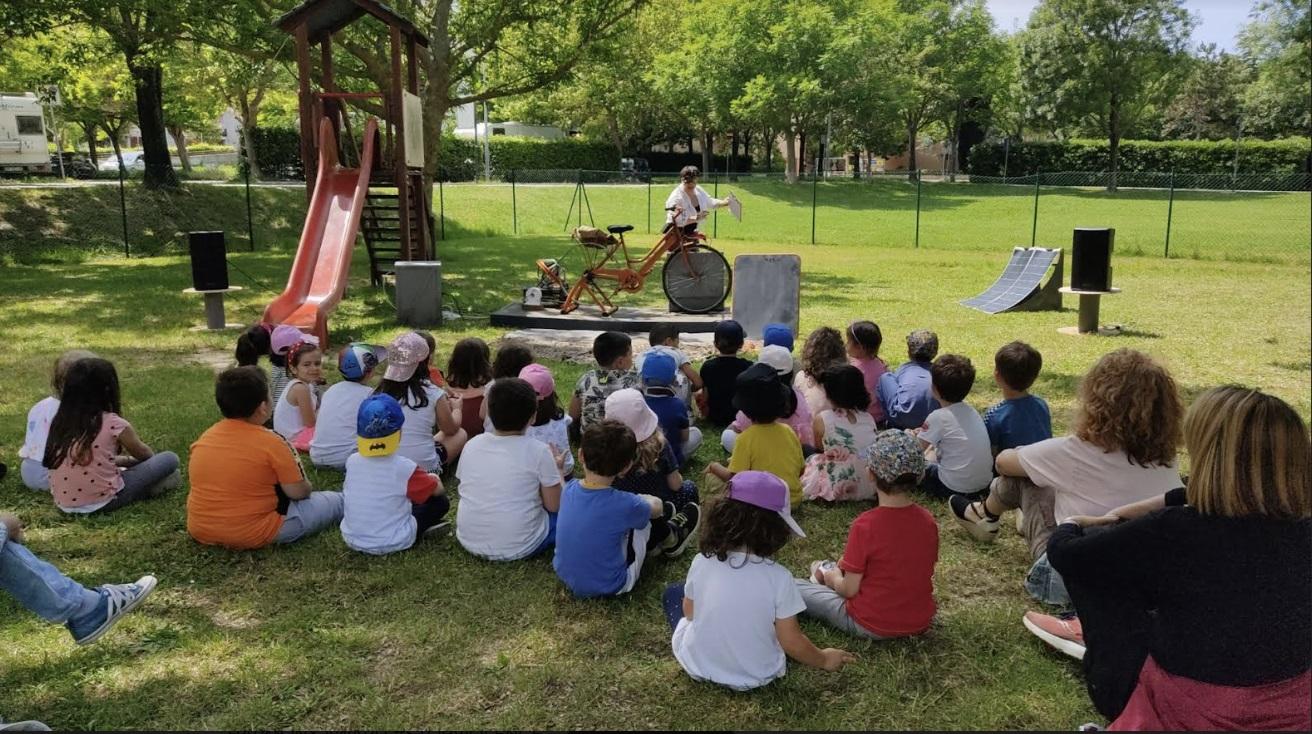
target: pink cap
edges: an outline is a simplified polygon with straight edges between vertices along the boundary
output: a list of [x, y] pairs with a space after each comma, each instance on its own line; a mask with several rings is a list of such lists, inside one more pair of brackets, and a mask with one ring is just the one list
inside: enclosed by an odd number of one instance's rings
[[555, 382], [552, 374], [544, 365], [534, 363], [526, 366], [520, 371], [518, 377], [531, 385], [540, 400], [549, 396], [555, 392]]
[[273, 354], [282, 354], [298, 343], [305, 342], [317, 346], [319, 341], [316, 336], [304, 333], [297, 327], [287, 324], [279, 324], [272, 331], [270, 337], [270, 349]]
[[605, 418], [623, 423], [633, 431], [636, 440], [640, 443], [653, 435], [659, 425], [657, 416], [646, 403], [642, 393], [632, 387], [616, 391], [605, 399]]
[[388, 365], [384, 375], [385, 379], [400, 382], [404, 382], [410, 379], [413, 375], [417, 366], [429, 356], [429, 348], [427, 342], [419, 335], [413, 331], [398, 335], [393, 341], [387, 351]]

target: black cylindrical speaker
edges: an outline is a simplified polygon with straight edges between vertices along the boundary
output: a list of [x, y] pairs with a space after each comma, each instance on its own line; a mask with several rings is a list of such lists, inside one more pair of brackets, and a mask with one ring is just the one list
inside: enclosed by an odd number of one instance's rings
[[189, 246], [194, 290], [201, 291], [223, 290], [229, 287], [228, 275], [226, 265], [226, 252], [224, 231], [189, 232]]
[[1075, 290], [1098, 291], [1108, 291], [1112, 285], [1111, 257], [1114, 243], [1114, 228], [1076, 228], [1073, 235], [1071, 281], [1071, 288]]

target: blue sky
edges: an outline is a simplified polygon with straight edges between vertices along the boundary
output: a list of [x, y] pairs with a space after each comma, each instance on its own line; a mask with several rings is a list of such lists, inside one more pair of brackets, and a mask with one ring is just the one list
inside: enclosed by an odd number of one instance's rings
[[[1232, 51], [1236, 49], [1236, 34], [1246, 22], [1253, 3], [1249, 0], [1185, 0], [1184, 4], [1195, 18], [1196, 24], [1193, 33], [1194, 44], [1215, 43], [1219, 48]], [[987, 0], [986, 4], [994, 17], [998, 28], [1003, 31], [1010, 32], [1022, 28], [1034, 7], [1038, 4], [1038, 0]]]

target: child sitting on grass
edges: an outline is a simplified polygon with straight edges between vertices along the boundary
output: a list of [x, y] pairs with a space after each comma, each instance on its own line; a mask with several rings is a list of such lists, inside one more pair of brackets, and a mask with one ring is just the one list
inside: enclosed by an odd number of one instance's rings
[[932, 331], [920, 329], [912, 332], [906, 337], [908, 360], [892, 372], [887, 372], [880, 376], [876, 395], [884, 412], [889, 427], [909, 429], [921, 428], [930, 412], [940, 407], [932, 392], [931, 363], [937, 354], [939, 348], [937, 335]]
[[771, 472], [786, 483], [791, 504], [795, 506], [802, 500], [800, 476], [804, 465], [801, 444], [793, 430], [785, 424], [778, 422], [787, 409], [788, 389], [778, 381], [776, 369], [767, 364], [758, 362], [740, 375], [737, 381], [734, 403], [753, 423], [738, 436], [727, 468], [716, 461], [707, 466], [706, 473], [724, 482], [730, 481], [737, 472], [756, 470]]
[[377, 367], [386, 357], [386, 350], [381, 347], [360, 343], [350, 343], [338, 353], [338, 371], [344, 380], [330, 387], [323, 396], [317, 417], [315, 431], [309, 447], [310, 458], [316, 466], [344, 471], [348, 457], [357, 451], [356, 421], [360, 405], [375, 391], [368, 383]]
[[[856, 366], [862, 373], [866, 390], [872, 398], [876, 396], [880, 378], [888, 371], [885, 362], [877, 356], [882, 343], [882, 331], [873, 321], [864, 320], [854, 322], [848, 327], [845, 337], [847, 354], [852, 365]], [[878, 424], [885, 421], [884, 410], [878, 399], [872, 399], [868, 411]]]
[[584, 372], [578, 380], [569, 408], [569, 413], [579, 432], [592, 423], [603, 419], [606, 398], [615, 391], [628, 388], [638, 388], [640, 384], [638, 376], [633, 370], [632, 340], [626, 333], [609, 331], [599, 334], [594, 340], [593, 355], [598, 367]]
[[700, 374], [691, 366], [691, 361], [684, 352], [679, 349], [679, 335], [678, 327], [671, 323], [662, 323], [653, 326], [649, 333], [650, 348], [637, 356], [634, 365], [635, 370], [641, 373], [646, 357], [655, 354], [664, 354], [674, 359], [676, 366], [676, 378], [672, 386], [674, 393], [686, 406], [691, 407], [694, 396], [700, 394], [704, 387]]
[[810, 579], [796, 581], [806, 606], [806, 613], [848, 634], [876, 640], [919, 635], [928, 629], [937, 609], [933, 595], [933, 576], [939, 548], [938, 527], [932, 514], [915, 503], [909, 494], [918, 485], [925, 469], [924, 457], [916, 440], [901, 430], [882, 431], [868, 448], [868, 465], [862, 469], [876, 483], [877, 506], [859, 515], [853, 522], [843, 554], [837, 564], [823, 560], [812, 565]]
[[432, 349], [418, 332], [407, 332], [396, 336], [387, 351], [387, 368], [375, 393], [390, 395], [402, 405], [405, 417], [399, 453], [429, 472], [439, 473], [458, 456], [466, 442], [466, 435], [455, 418], [450, 400], [445, 391], [430, 382], [428, 367]]
[[523, 368], [519, 374], [519, 378], [524, 380], [532, 386], [538, 398], [538, 408], [533, 422], [526, 431], [526, 435], [548, 445], [553, 454], [563, 454], [564, 460], [562, 471], [565, 478], [573, 476], [575, 463], [570, 449], [569, 436], [570, 417], [565, 415], [559, 403], [556, 391], [554, 377], [546, 367], [540, 364], [534, 363]]
[[699, 372], [704, 388], [697, 396], [700, 413], [714, 425], [724, 426], [732, 422], [735, 414], [732, 402], [736, 377], [750, 366], [751, 362], [738, 355], [745, 343], [745, 331], [737, 321], [725, 320], [716, 324], [713, 339], [717, 354], [704, 362]]
[[[815, 451], [813, 424], [813, 416], [801, 390], [793, 386], [795, 378], [793, 371], [794, 362], [790, 354], [780, 345], [772, 345], [763, 348], [759, 354], [758, 363], [765, 364], [773, 368], [779, 381], [785, 387], [786, 403], [781, 422], [787, 425], [793, 430], [802, 446], [804, 457]], [[734, 421], [721, 435], [721, 443], [726, 452], [732, 453], [739, 434], [751, 426], [751, 420], [740, 410]]]
[[583, 434], [579, 455], [585, 474], [583, 480], [572, 479], [564, 486], [558, 520], [553, 568], [566, 587], [577, 597], [584, 598], [620, 595], [631, 591], [637, 583], [649, 550], [659, 549], [667, 537], [678, 533], [678, 528], [671, 527], [674, 507], [650, 495], [636, 495], [613, 488], [614, 477], [627, 471], [634, 461], [636, 441], [632, 431], [622, 423], [607, 419], [588, 427]]
[[968, 395], [975, 379], [975, 370], [969, 359], [958, 355], [946, 354], [937, 358], [932, 365], [932, 389], [935, 400], [943, 406], [929, 414], [924, 428], [914, 432], [928, 452], [928, 463], [921, 489], [935, 497], [946, 500], [956, 494], [975, 495], [986, 492], [992, 479], [993, 458], [990, 450], [988, 433], [978, 412], [971, 406], [963, 402]]
[[[283, 392], [291, 377], [287, 369], [287, 355], [291, 348], [303, 342], [318, 346], [317, 336], [303, 333], [297, 327], [286, 324], [279, 324], [272, 329], [270, 336], [268, 381], [270, 385], [270, 405], [277, 407]], [[239, 366], [243, 366], [239, 358]]]
[[134, 502], [159, 496], [181, 484], [178, 456], [172, 452], [156, 452], [139, 438], [134, 428], [121, 415], [120, 390], [116, 370], [110, 362], [99, 358], [86, 358], [76, 361], [68, 371], [57, 412], [52, 420], [42, 463], [49, 471], [51, 493], [56, 505], [65, 513], [86, 514], [98, 511], [109, 512]]
[[486, 387], [493, 379], [489, 346], [481, 339], [472, 337], [458, 341], [451, 351], [447, 366], [445, 389], [455, 402], [453, 409], [458, 415], [458, 422], [470, 439], [484, 431], [484, 426], [482, 406], [485, 398]]
[[696, 531], [700, 518], [698, 490], [692, 481], [683, 479], [670, 444], [659, 429], [659, 419], [637, 390], [625, 389], [613, 393], [606, 401], [606, 419], [620, 421], [633, 432], [637, 445], [632, 466], [613, 480], [613, 486], [623, 491], [641, 495], [650, 495], [674, 507], [674, 515], [665, 519], [671, 521], [672, 532], [661, 550], [666, 556], [675, 556], [682, 553], [688, 541]]
[[801, 360], [801, 368], [795, 375], [793, 385], [803, 397], [812, 416], [818, 415], [830, 407], [825, 399], [824, 392], [819, 382], [819, 375], [831, 367], [848, 364], [847, 350], [842, 336], [836, 329], [827, 326], [818, 328], [809, 334], [804, 344]]
[[767, 472], [745, 471], [731, 478], [726, 496], [711, 502], [699, 547], [684, 583], [667, 586], [662, 601], [666, 617], [673, 630], [672, 647], [677, 661], [694, 680], [709, 681], [740, 691], [756, 689], [786, 674], [786, 658], [828, 671], [837, 671], [856, 658], [842, 649], [816, 647], [801, 629], [796, 616], [807, 609], [789, 570], [773, 560], [792, 535], [806, 537], [789, 512], [788, 486], [777, 477]]
[[659, 419], [661, 431], [674, 453], [676, 466], [682, 466], [688, 458], [695, 453], [702, 443], [702, 434], [699, 428], [692, 425], [688, 406], [675, 393], [676, 359], [664, 353], [654, 353], [647, 356], [640, 371], [645, 401]]
[[461, 545], [473, 555], [492, 561], [518, 560], [537, 554], [554, 546], [562, 483], [561, 467], [568, 448], [554, 455], [547, 445], [524, 434], [537, 413], [538, 399], [533, 387], [520, 378], [505, 378], [495, 381], [487, 397], [488, 411], [494, 427], [494, 432], [481, 434], [469, 442], [456, 469], [459, 486], [456, 536]]
[[238, 337], [235, 347], [234, 354], [237, 366], [258, 366], [259, 358], [271, 356], [271, 333], [275, 326], [266, 322], [260, 322], [249, 327]]
[[314, 436], [319, 404], [318, 386], [322, 379], [322, 353], [316, 345], [302, 341], [293, 346], [288, 352], [286, 369], [290, 379], [275, 406], [273, 419], [274, 429], [300, 451], [307, 451]]
[[96, 357], [92, 352], [84, 350], [69, 350], [61, 355], [55, 362], [51, 375], [51, 394], [36, 403], [28, 412], [24, 443], [19, 452], [20, 462], [20, 474], [24, 485], [33, 490], [50, 491], [49, 472], [43, 464], [44, 457], [51, 424], [59, 408], [60, 399], [69, 369], [80, 359]]
[[1052, 437], [1050, 410], [1044, 400], [1027, 392], [1037, 378], [1042, 366], [1042, 355], [1025, 342], [1015, 341], [1001, 347], [996, 353], [994, 378], [1005, 399], [986, 410], [983, 417], [994, 455], [1004, 450], [1037, 443]]
[[267, 381], [262, 370], [249, 366], [225, 370], [216, 379], [215, 400], [223, 418], [204, 432], [192, 445], [189, 460], [190, 491], [187, 498], [187, 530], [197, 542], [240, 550], [294, 542], [340, 522], [344, 502], [341, 492], [315, 491], [305, 476], [296, 453], [281, 435], [263, 427], [270, 413]]
[[405, 416], [399, 403], [389, 395], [372, 395], [360, 404], [357, 415], [358, 452], [348, 458], [343, 489], [344, 511], [340, 527], [344, 541], [352, 549], [373, 555], [383, 555], [408, 549], [431, 529], [436, 527], [451, 507], [437, 475], [426, 472], [410, 460], [396, 453]]
[[[519, 343], [511, 342], [500, 345], [492, 363], [492, 381], [510, 377], [519, 377], [523, 369], [534, 362], [533, 354], [527, 346]], [[484, 399], [480, 407], [480, 416], [483, 422], [483, 432], [490, 432], [494, 430], [490, 419], [487, 414], [487, 402], [486, 395], [491, 389], [492, 383], [488, 383], [484, 390]], [[570, 429], [576, 428], [578, 418], [574, 418]]]
[[819, 375], [830, 409], [823, 412], [813, 420], [814, 440], [821, 452], [808, 457], [802, 477], [803, 494], [808, 498], [832, 501], [873, 499], [876, 495], [875, 482], [866, 468], [870, 447], [874, 442], [877, 431], [876, 422], [868, 411], [869, 395], [865, 388], [863, 376], [858, 368], [850, 365], [832, 367]]

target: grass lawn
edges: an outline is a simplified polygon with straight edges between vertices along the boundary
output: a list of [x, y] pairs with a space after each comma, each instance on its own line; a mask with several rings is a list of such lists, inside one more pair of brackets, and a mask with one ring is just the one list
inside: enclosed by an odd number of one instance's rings
[[[876, 644], [850, 640], [809, 621], [803, 626], [818, 644], [851, 648], [860, 660], [838, 675], [792, 666], [786, 678], [744, 695], [690, 680], [673, 660], [658, 600], [665, 583], [683, 578], [692, 556], [649, 566], [635, 592], [619, 600], [580, 602], [565, 593], [545, 558], [499, 565], [473, 559], [449, 536], [390, 557], [372, 558], [349, 551], [334, 531], [290, 547], [238, 554], [197, 545], [185, 534], [185, 489], [104, 517], [71, 517], [20, 485], [15, 464], [26, 410], [46, 392], [49, 365], [62, 349], [86, 346], [115, 361], [122, 377], [125, 414], [151, 446], [181, 453], [218, 416], [212, 400], [213, 363], [230, 356], [233, 337], [188, 330], [202, 320], [201, 303], [180, 293], [190, 282], [185, 256], [5, 266], [0, 272], [0, 328], [8, 346], [0, 355], [0, 453], [12, 468], [0, 487], [0, 508], [17, 511], [30, 524], [28, 547], [84, 582], [124, 581], [149, 571], [161, 577], [159, 591], [105, 639], [87, 649], [0, 596], [0, 713], [9, 718], [38, 718], [58, 728], [356, 728], [1069, 729], [1095, 718], [1076, 663], [1049, 651], [1023, 629], [1025, 549], [1011, 528], [992, 546], [975, 545], [936, 505], [943, 545], [935, 583], [940, 612], [934, 631], [920, 639]], [[837, 245], [782, 245], [723, 239], [727, 253], [796, 251], [804, 268], [802, 331], [861, 317], [877, 320], [886, 335], [886, 357], [898, 362], [902, 334], [917, 326], [937, 329], [943, 350], [971, 356], [982, 373], [969, 402], [980, 409], [1000, 397], [988, 375], [994, 349], [1022, 337], [1044, 352], [1045, 368], [1034, 390], [1049, 400], [1058, 432], [1067, 428], [1078, 378], [1102, 352], [1122, 345], [1146, 350], [1166, 360], [1187, 396], [1226, 381], [1261, 387], [1289, 401], [1305, 418], [1312, 414], [1312, 296], [1307, 265], [1117, 256], [1116, 281], [1125, 292], [1103, 302], [1103, 320], [1126, 324], [1127, 334], [1111, 339], [1064, 336], [1056, 328], [1076, 323], [1073, 300], [1063, 312], [985, 316], [956, 303], [984, 289], [1003, 267], [1006, 252]], [[497, 337], [484, 317], [532, 279], [532, 260], [567, 250], [563, 236], [455, 240], [442, 245], [447, 288], [468, 316], [437, 331], [441, 360], [462, 336]], [[362, 252], [346, 299], [331, 322], [334, 344], [361, 338], [384, 343], [397, 332], [388, 293], [368, 288]], [[289, 250], [232, 253], [233, 282], [249, 288], [229, 300], [229, 320], [253, 321], [287, 276]], [[861, 504], [803, 507], [797, 518], [810, 535], [785, 547], [779, 560], [801, 573], [811, 559], [837, 556]], [[695, 458], [694, 475], [719, 453], [711, 439]], [[317, 487], [339, 488], [340, 474], [312, 472]], [[568, 385], [581, 367], [554, 363], [559, 383]]]

